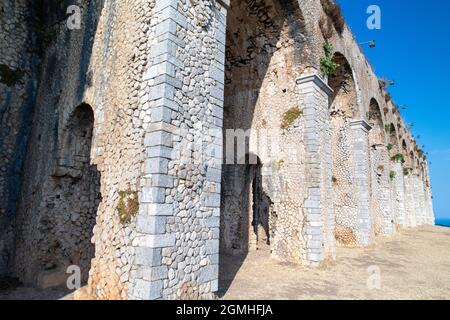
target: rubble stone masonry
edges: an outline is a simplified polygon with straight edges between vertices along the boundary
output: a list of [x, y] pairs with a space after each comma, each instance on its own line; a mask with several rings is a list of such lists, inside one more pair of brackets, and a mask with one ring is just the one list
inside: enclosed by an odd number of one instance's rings
[[[44, 288], [65, 286], [68, 266], [79, 266], [84, 287], [74, 295], [80, 299], [212, 299], [220, 289], [218, 280], [221, 255], [245, 255], [251, 251], [267, 251], [276, 260], [313, 266], [336, 258], [336, 245], [367, 246], [379, 235], [391, 235], [398, 229], [434, 223], [431, 186], [426, 159], [366, 59], [349, 29], [335, 30], [319, 0], [97, 0], [82, 1], [3, 0], [0, 9], [0, 276], [17, 276], [23, 283]], [[334, 46], [333, 60], [341, 66], [335, 74], [322, 75], [319, 68], [326, 40]], [[80, 28], [68, 28], [68, 6], [80, 8]]]

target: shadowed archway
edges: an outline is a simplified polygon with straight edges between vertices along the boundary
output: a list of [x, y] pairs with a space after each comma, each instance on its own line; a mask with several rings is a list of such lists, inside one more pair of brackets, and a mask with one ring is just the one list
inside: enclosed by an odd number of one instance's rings
[[336, 73], [330, 76], [328, 82], [334, 92], [331, 98], [330, 115], [332, 167], [333, 192], [334, 200], [333, 198], [336, 222], [336, 230], [335, 234], [338, 245], [355, 245], [358, 241], [358, 204], [359, 200], [354, 191], [354, 174], [353, 169], [355, 165], [352, 158], [353, 152], [352, 130], [350, 124], [359, 115], [357, 101], [356, 87], [351, 66], [345, 57], [337, 51], [334, 55], [333, 61], [340, 66]]
[[[225, 66], [224, 113], [223, 125], [224, 133], [224, 154], [228, 153], [227, 146], [234, 142], [227, 139], [227, 131], [242, 131], [247, 133], [278, 128], [284, 112], [291, 107], [296, 105], [298, 100], [295, 95], [296, 77], [300, 75], [304, 57], [306, 43], [304, 19], [297, 0], [231, 0], [227, 16], [227, 33]], [[254, 155], [257, 161], [251, 163], [238, 161], [244, 155], [238, 155], [233, 148], [233, 161], [224, 164], [222, 170], [219, 292], [225, 292], [250, 251], [269, 256], [275, 249], [273, 239], [274, 230], [270, 221], [276, 215], [273, 209], [273, 197], [268, 176], [262, 173], [271, 164], [255, 150], [250, 146], [254, 142], [250, 136], [246, 136], [242, 139], [237, 139], [238, 149]]]

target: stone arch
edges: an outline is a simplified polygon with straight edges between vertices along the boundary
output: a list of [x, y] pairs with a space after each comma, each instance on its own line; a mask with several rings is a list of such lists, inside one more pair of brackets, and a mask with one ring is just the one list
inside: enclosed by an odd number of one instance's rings
[[409, 155], [408, 161], [408, 165], [409, 169], [413, 170], [414, 168], [415, 170], [415, 158], [413, 150], [410, 150]]
[[378, 103], [375, 98], [372, 98], [369, 106], [368, 118], [369, 124], [373, 127], [369, 134], [370, 155], [371, 177], [371, 185], [370, 210], [373, 223], [373, 234], [391, 234], [393, 231], [393, 219], [391, 205], [389, 179], [390, 166], [389, 159], [389, 151], [386, 145], [386, 132], [383, 120], [382, 112]]
[[[304, 62], [308, 53], [305, 49], [307, 39], [304, 19], [298, 0], [231, 0], [227, 15], [226, 48], [225, 52], [224, 107], [223, 122], [225, 155], [230, 142], [226, 132], [230, 130], [236, 133], [240, 130], [253, 133], [274, 130], [282, 129], [285, 133], [282, 138], [289, 136], [289, 132], [301, 126], [301, 113], [296, 87], [296, 79], [301, 75], [308, 63]], [[276, 160], [259, 151], [258, 137], [248, 136], [241, 140], [247, 153], [260, 156], [257, 165], [240, 163], [233, 149], [233, 162], [227, 162], [222, 168], [221, 209], [220, 241], [222, 261], [227, 261], [227, 256], [245, 255], [248, 251], [249, 237], [249, 210], [252, 210], [250, 203], [253, 197], [251, 184], [255, 185], [262, 202], [266, 203], [265, 207], [273, 207], [278, 216], [283, 216], [284, 209], [275, 198], [274, 193], [278, 183], [271, 181], [281, 176], [262, 175], [266, 171], [270, 171], [272, 166], [282, 167], [284, 163]], [[257, 232], [264, 230], [263, 234], [255, 234], [260, 240], [263, 235], [268, 239], [270, 252], [284, 259], [293, 260], [300, 256], [300, 248], [293, 247], [288, 243], [283, 247], [277, 245], [276, 237], [267, 232], [267, 222], [264, 227], [257, 228]], [[283, 123], [284, 117], [289, 110], [294, 110], [295, 117], [287, 123]], [[301, 230], [301, 216], [292, 224], [285, 227]], [[300, 247], [302, 235], [298, 232], [297, 238], [291, 241]], [[227, 263], [220, 263], [220, 269], [227, 268]], [[301, 205], [299, 199], [295, 205]]]
[[42, 257], [42, 261], [45, 265], [44, 270], [38, 275], [38, 281], [52, 282], [56, 285], [64, 285], [67, 277], [66, 270], [68, 266], [75, 265], [79, 267], [81, 272], [81, 280], [83, 284], [87, 283], [91, 260], [94, 256], [95, 249], [91, 241], [96, 220], [97, 209], [101, 201], [100, 186], [100, 174], [96, 166], [91, 163], [91, 150], [94, 126], [94, 114], [90, 105], [84, 103], [75, 108], [68, 118], [58, 142], [58, 156], [55, 169], [51, 179], [46, 201], [48, 210], [44, 214], [44, 221], [49, 221], [46, 237], [48, 238], [47, 249], [53, 254]]
[[331, 97], [331, 103], [330, 112], [332, 117], [341, 116], [350, 119], [360, 117], [358, 109], [356, 85], [353, 71], [346, 57], [342, 54], [338, 52], [335, 52], [333, 58], [333, 62], [338, 64], [340, 66], [336, 72], [336, 73], [330, 76], [328, 82], [329, 86], [333, 89], [333, 93]]
[[402, 146], [401, 153], [403, 156], [403, 163], [406, 163], [408, 166], [410, 163], [409, 158], [409, 154], [407, 144], [405, 139], [402, 139], [402, 143], [401, 148]]
[[385, 132], [384, 128], [382, 112], [378, 103], [376, 99], [372, 98], [370, 102], [369, 109], [368, 118], [369, 124], [373, 127], [369, 134], [370, 145], [372, 146], [376, 144], [385, 144]]
[[399, 152], [398, 137], [396, 126], [392, 123], [391, 123], [385, 127], [385, 129], [389, 134], [388, 138], [389, 142], [390, 155], [393, 156], [397, 154]]
[[421, 162], [419, 158], [417, 156], [416, 158], [415, 165], [415, 169], [417, 173], [418, 173], [420, 177], [423, 177], [421, 167]]
[[331, 97], [330, 114], [331, 144], [332, 168], [332, 174], [334, 197], [334, 205], [336, 224], [336, 230], [335, 235], [338, 244], [345, 245], [354, 245], [358, 243], [359, 222], [359, 201], [354, 182], [355, 177], [354, 140], [354, 131], [351, 126], [355, 118], [359, 116], [356, 88], [353, 72], [349, 63], [343, 54], [336, 52], [332, 60], [340, 66], [334, 75], [331, 75], [327, 81], [333, 92]]

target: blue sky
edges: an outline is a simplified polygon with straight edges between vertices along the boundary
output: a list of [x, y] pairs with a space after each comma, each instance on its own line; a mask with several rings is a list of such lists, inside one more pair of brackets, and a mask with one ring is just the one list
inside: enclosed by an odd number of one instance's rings
[[[377, 48], [371, 49], [366, 45], [362, 47], [378, 76], [395, 80], [395, 85], [389, 88], [396, 105], [407, 105], [407, 110], [400, 110], [407, 123], [414, 123], [412, 129], [414, 136], [420, 136], [417, 143], [427, 152], [430, 165], [435, 214], [437, 218], [450, 218], [450, 194], [449, 190], [450, 176], [450, 15], [450, 1], [446, 0], [411, 1], [403, 0], [338, 0], [346, 19], [359, 43], [375, 39]], [[369, 16], [366, 12], [369, 5], [378, 5], [381, 9], [381, 30], [369, 30], [366, 25], [366, 21]]]

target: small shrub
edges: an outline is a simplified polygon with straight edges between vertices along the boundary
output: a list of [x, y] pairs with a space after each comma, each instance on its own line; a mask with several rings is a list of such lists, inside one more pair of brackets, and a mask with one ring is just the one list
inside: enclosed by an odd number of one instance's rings
[[330, 76], [335, 74], [338, 69], [341, 68], [339, 64], [334, 62], [333, 59], [334, 50], [332, 45], [327, 41], [324, 46], [325, 56], [321, 58], [320, 63], [321, 67], [320, 68], [322, 75], [326, 76]]
[[121, 224], [125, 224], [131, 222], [131, 218], [137, 214], [139, 209], [139, 200], [137, 192], [129, 190], [125, 191], [119, 191], [119, 202], [117, 206], [117, 210]]
[[393, 149], [394, 145], [391, 143], [390, 142], [387, 146], [388, 151], [391, 151]]
[[302, 111], [297, 107], [293, 107], [284, 113], [282, 121], [281, 126], [282, 129], [286, 129], [290, 127], [295, 121], [297, 119], [302, 115]]
[[345, 26], [345, 20], [342, 14], [341, 9], [334, 1], [328, 0], [321, 0], [321, 3], [324, 11], [331, 20], [336, 30], [339, 34], [342, 34], [344, 30]]
[[411, 173], [409, 172], [413, 170], [409, 168], [404, 167], [406, 168], [403, 168], [403, 172], [404, 176], [407, 176]]
[[391, 101], [392, 98], [390, 93], [386, 93], [385, 98], [386, 103], [390, 101]]
[[385, 126], [385, 130], [387, 133], [391, 133], [392, 129], [391, 131], [391, 125], [390, 124], [386, 124]]
[[18, 83], [20, 83], [24, 75], [24, 71], [18, 69], [16, 70], [11, 69], [10, 67], [4, 64], [0, 64], [0, 81], [9, 87], [11, 87], [17, 84]]
[[275, 171], [279, 171], [282, 167], [284, 164], [284, 160], [280, 160], [276, 161], [273, 161], [272, 165]]
[[390, 171], [390, 172], [389, 176], [391, 181], [393, 181], [396, 177], [396, 172], [394, 171]]
[[401, 153], [398, 153], [392, 157], [391, 160], [395, 162], [401, 161], [403, 163], [405, 162], [404, 157]]

